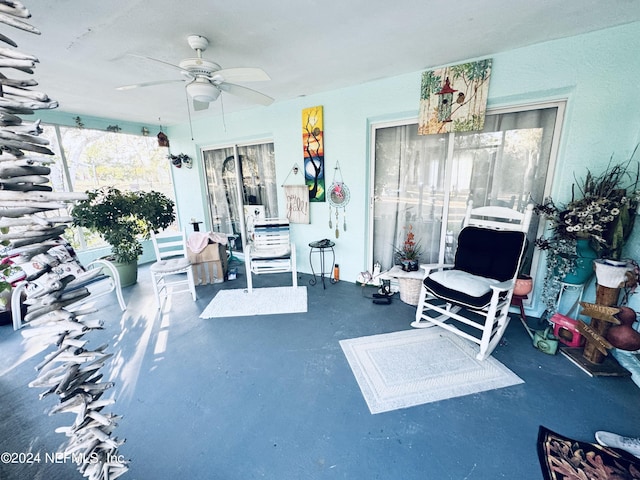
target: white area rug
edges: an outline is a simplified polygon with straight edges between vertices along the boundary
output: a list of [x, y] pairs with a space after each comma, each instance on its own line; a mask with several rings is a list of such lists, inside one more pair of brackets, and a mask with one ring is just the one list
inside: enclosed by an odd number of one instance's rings
[[200, 318], [228, 317], [294, 313], [302, 313], [307, 312], [307, 290], [305, 285], [297, 287], [283, 287], [253, 288], [251, 295], [244, 289], [220, 290], [201, 314]]
[[340, 344], [359, 385], [371, 413], [374, 414], [523, 383], [521, 379], [493, 357], [480, 361], [476, 360], [478, 346], [447, 331], [434, 327], [342, 340]]

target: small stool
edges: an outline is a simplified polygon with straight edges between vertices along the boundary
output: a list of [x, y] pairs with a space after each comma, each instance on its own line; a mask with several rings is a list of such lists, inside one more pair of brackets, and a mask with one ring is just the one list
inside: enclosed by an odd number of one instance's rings
[[524, 301], [528, 299], [528, 295], [518, 295], [512, 294], [511, 305], [519, 309], [519, 314], [520, 320], [529, 336], [533, 339], [534, 335], [533, 330], [529, 326], [527, 322], [524, 305]]
[[584, 343], [584, 338], [577, 329], [578, 321], [565, 315], [557, 313], [550, 318], [550, 320], [554, 325], [553, 332], [560, 342], [569, 347], [574, 348], [581, 347]]
[[526, 326], [526, 316], [523, 301], [524, 303], [524, 300], [528, 299], [528, 295], [517, 295], [513, 294], [512, 297], [511, 301], [511, 305], [512, 305], [518, 308], [520, 313], [521, 320]]

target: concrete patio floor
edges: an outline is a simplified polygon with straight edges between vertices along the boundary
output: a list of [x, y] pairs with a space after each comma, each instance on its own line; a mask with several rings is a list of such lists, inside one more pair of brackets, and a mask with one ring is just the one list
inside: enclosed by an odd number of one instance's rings
[[[309, 275], [300, 274], [299, 284], [308, 288], [308, 313], [200, 320], [199, 315], [219, 289], [245, 287], [244, 275], [226, 283], [197, 287], [199, 299], [194, 303], [188, 294], [175, 297], [163, 312], [156, 311], [146, 266], [141, 267], [138, 284], [125, 289], [128, 311], [120, 312], [115, 297], [105, 296], [96, 299], [106, 328], [86, 335], [94, 347], [108, 341], [113, 360], [103, 368], [105, 378], [117, 383], [110, 393], [118, 402], [107, 410], [124, 416], [114, 434], [127, 440], [119, 451], [130, 460], [130, 471], [122, 478], [142, 480], [197, 479], [243, 480], [258, 479], [358, 479], [449, 480], [541, 479], [536, 450], [537, 429], [541, 424], [563, 435], [590, 442], [596, 429], [640, 435], [640, 389], [628, 378], [589, 377], [564, 357], [544, 354], [535, 349], [515, 315], [494, 356], [526, 382], [505, 388], [374, 415], [370, 413], [338, 342], [343, 339], [409, 329], [415, 309], [396, 298], [391, 305], [374, 305], [369, 297], [375, 290], [343, 281], [333, 284], [309, 286]], [[34, 367], [46, 354], [27, 351], [21, 335], [8, 325], [0, 326], [0, 450], [4, 452], [56, 452], [66, 439], [53, 429], [73, 422], [73, 414], [46, 415], [56, 398], [37, 399], [40, 391], [26, 386], [35, 376]], [[82, 479], [73, 463], [40, 462], [31, 464], [0, 464], [0, 479]], [[255, 287], [291, 285], [288, 273], [255, 277]]]

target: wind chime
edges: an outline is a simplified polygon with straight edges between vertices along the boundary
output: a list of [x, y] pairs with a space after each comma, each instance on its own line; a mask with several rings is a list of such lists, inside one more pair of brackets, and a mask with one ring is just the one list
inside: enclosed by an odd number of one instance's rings
[[334, 175], [332, 183], [329, 188], [328, 203], [329, 201], [329, 228], [333, 230], [333, 217], [332, 206], [335, 211], [335, 237], [339, 239], [340, 229], [340, 209], [342, 209], [343, 232], [347, 230], [346, 217], [346, 206], [350, 199], [350, 193], [348, 188], [344, 183], [341, 170], [338, 162], [336, 162], [336, 166], [334, 169]]

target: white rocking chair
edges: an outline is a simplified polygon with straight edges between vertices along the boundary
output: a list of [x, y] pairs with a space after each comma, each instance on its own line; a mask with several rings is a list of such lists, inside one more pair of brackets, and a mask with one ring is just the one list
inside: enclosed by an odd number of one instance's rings
[[[527, 244], [527, 233], [532, 215], [533, 205], [528, 205], [524, 213], [505, 207], [487, 206], [474, 209], [469, 201], [462, 229], [458, 238], [458, 245], [453, 265], [434, 264], [422, 265], [426, 271], [416, 312], [412, 327], [421, 328], [437, 325], [479, 345], [478, 359], [483, 360], [490, 355], [500, 341], [509, 322], [509, 308], [520, 266]], [[464, 330], [453, 323], [448, 323], [452, 319], [466, 326]], [[466, 315], [459, 313], [464, 308]]]
[[292, 282], [294, 287], [298, 287], [297, 280], [296, 253], [295, 246], [290, 239], [290, 229], [288, 219], [269, 218], [265, 220], [255, 221], [253, 232], [253, 242], [246, 247], [245, 254], [245, 264], [247, 280], [247, 289], [250, 294], [253, 288], [252, 274], [263, 274], [287, 272], [292, 272]]

